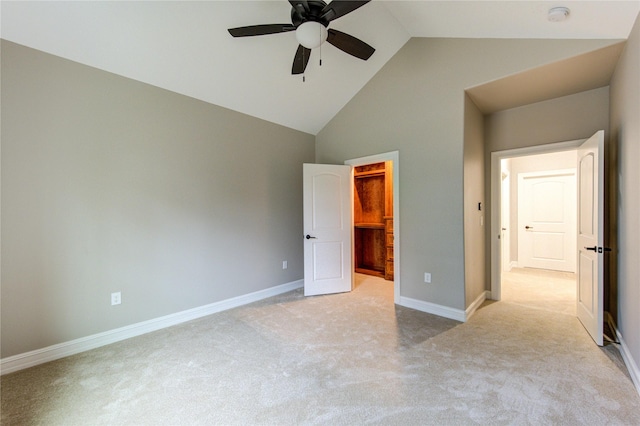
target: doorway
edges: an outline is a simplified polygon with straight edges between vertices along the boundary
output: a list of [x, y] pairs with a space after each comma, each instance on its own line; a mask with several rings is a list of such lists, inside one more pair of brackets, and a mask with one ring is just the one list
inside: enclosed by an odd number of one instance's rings
[[[553, 279], [558, 278], [557, 286], [560, 293], [566, 293], [563, 284], [573, 279], [573, 302], [575, 302], [575, 267], [564, 268], [565, 272], [554, 272], [539, 266], [532, 268], [526, 262], [519, 264], [518, 235], [520, 228], [530, 227], [524, 232], [531, 231], [532, 224], [522, 223], [523, 219], [519, 213], [518, 188], [518, 176], [533, 176], [545, 170], [565, 170], [575, 166], [577, 148], [583, 140], [565, 142], [491, 153], [491, 234], [498, 238], [491, 238], [492, 261], [491, 266], [491, 298], [495, 300], [503, 300], [503, 286], [515, 281], [531, 279], [524, 274], [544, 276], [549, 288], [553, 288]], [[540, 240], [543, 248], [550, 245], [552, 249], [557, 249], [559, 244], [544, 240], [552, 233], [546, 233]], [[562, 244], [576, 245], [575, 235], [570, 235], [570, 242], [563, 240]], [[518, 287], [514, 285], [507, 294], [511, 297]], [[577, 207], [574, 206], [570, 213], [575, 217]], [[561, 257], [556, 252], [546, 257]], [[559, 234], [555, 233], [553, 238], [558, 238]], [[572, 253], [564, 256], [573, 257]], [[548, 214], [547, 210], [541, 213]]]
[[[399, 198], [399, 151], [391, 152], [353, 159], [345, 161], [345, 164], [351, 166], [355, 169], [365, 170], [369, 167], [363, 167], [382, 163], [388, 165], [390, 185], [389, 191], [392, 195], [390, 200], [392, 215], [382, 215], [388, 218], [380, 217], [380, 221], [373, 223], [368, 223], [369, 228], [363, 228], [359, 231], [355, 228], [356, 224], [354, 223], [354, 230], [352, 248], [352, 255], [355, 260], [357, 256], [355, 245], [355, 239], [364, 237], [366, 240], [366, 234], [371, 234], [370, 239], [378, 239], [383, 238], [384, 250], [376, 256], [384, 256], [385, 266], [390, 259], [391, 262], [390, 274], [386, 274], [388, 278], [392, 277], [394, 289], [394, 303], [398, 304], [400, 300], [400, 270], [399, 266], [400, 262], [400, 211], [399, 207], [400, 203]], [[354, 266], [354, 273], [358, 271], [355, 268], [357, 262], [353, 262]], [[367, 226], [367, 222], [364, 222], [359, 225]], [[373, 236], [377, 233], [381, 235], [376, 238]], [[354, 214], [356, 209], [354, 202]]]
[[491, 257], [491, 298], [500, 301], [502, 297], [501, 226], [501, 161], [504, 159], [530, 155], [574, 150], [576, 154], [577, 182], [577, 191], [578, 201], [576, 206], [577, 220], [577, 236], [575, 244], [578, 256], [576, 270], [576, 307], [577, 317], [598, 346], [603, 346], [604, 300], [604, 278], [605, 274], [603, 254], [611, 249], [604, 246], [605, 225], [604, 220], [604, 190], [605, 185], [604, 160], [604, 130], [599, 130], [588, 139], [496, 152], [491, 153], [491, 227], [490, 231]]
[[502, 276], [500, 284], [502, 300], [535, 308], [575, 315], [576, 289], [576, 232], [576, 149], [565, 151], [517, 156], [500, 159], [501, 181], [501, 211]]
[[505, 158], [500, 161], [501, 175], [501, 230], [502, 260], [501, 296], [502, 300], [524, 306], [576, 316], [576, 215], [577, 211], [576, 192], [576, 150], [528, 155]]
[[393, 266], [394, 262], [393, 251], [393, 209], [392, 170], [393, 166], [391, 161], [376, 163], [354, 167], [353, 173], [353, 222], [354, 268], [356, 273], [379, 277], [389, 281], [393, 281]]

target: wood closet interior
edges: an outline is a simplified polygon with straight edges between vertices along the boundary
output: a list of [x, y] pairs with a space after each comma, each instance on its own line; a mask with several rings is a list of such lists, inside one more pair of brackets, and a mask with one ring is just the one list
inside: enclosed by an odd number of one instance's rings
[[387, 280], [393, 280], [394, 267], [393, 250], [393, 202], [392, 161], [388, 161], [373, 164], [354, 167], [354, 224], [355, 272], [381, 277]]

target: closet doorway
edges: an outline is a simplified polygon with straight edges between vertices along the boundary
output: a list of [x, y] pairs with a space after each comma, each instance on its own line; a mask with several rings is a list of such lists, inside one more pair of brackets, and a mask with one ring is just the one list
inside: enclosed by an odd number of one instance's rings
[[349, 160], [344, 163], [353, 167], [353, 232], [352, 254], [354, 261], [354, 272], [380, 277], [393, 282], [394, 288], [394, 303], [399, 303], [400, 296], [399, 255], [400, 238], [399, 225], [399, 155], [398, 151]]
[[393, 208], [392, 185], [392, 171], [393, 165], [391, 161], [387, 161], [354, 167], [353, 172], [353, 206], [354, 248], [354, 272], [380, 277], [393, 282]]

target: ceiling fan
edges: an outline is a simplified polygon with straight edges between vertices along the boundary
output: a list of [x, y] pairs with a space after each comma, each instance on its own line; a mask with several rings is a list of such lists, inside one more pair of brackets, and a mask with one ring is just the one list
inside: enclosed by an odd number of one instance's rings
[[328, 29], [329, 23], [353, 11], [371, 1], [358, 1], [334, 0], [327, 4], [322, 0], [288, 0], [292, 7], [291, 14], [291, 24], [266, 24], [232, 28], [227, 31], [234, 37], [240, 37], [255, 36], [295, 31], [299, 46], [294, 57], [292, 68], [292, 74], [303, 74], [307, 66], [312, 49], [317, 47], [326, 41], [344, 52], [361, 59], [366, 60], [374, 53], [375, 49], [366, 43], [348, 34], [332, 29]]

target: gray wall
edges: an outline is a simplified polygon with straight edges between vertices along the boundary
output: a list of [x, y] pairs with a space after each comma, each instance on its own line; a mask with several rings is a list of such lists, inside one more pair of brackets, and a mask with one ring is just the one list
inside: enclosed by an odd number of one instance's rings
[[[617, 324], [629, 351], [634, 359], [637, 374], [640, 367], [640, 227], [640, 192], [639, 188], [640, 178], [640, 15], [639, 15], [615, 71], [610, 85], [611, 97], [611, 147], [618, 161], [617, 173], [610, 177], [610, 182], [616, 183], [613, 193], [617, 194], [617, 203], [611, 206], [615, 210], [613, 215], [618, 218], [616, 240], [613, 245], [617, 249], [618, 291], [617, 297], [618, 303]], [[636, 382], [636, 385], [640, 391], [640, 383]]]
[[[7, 42], [2, 41], [2, 181], [2, 265], [1, 288], [2, 358], [301, 279], [303, 275], [302, 242], [302, 162], [314, 162], [314, 137], [309, 135]], [[110, 292], [122, 291], [122, 305], [110, 307]], [[282, 260], [288, 260], [289, 269], [282, 270]]]
[[[465, 306], [469, 306], [485, 289], [485, 223], [486, 200], [484, 180], [485, 156], [483, 115], [467, 94], [465, 98], [464, 127], [464, 158], [463, 162], [464, 184], [464, 250]], [[478, 210], [478, 203], [482, 204]]]
[[[400, 152], [400, 203], [401, 245], [400, 249], [401, 295], [458, 309], [466, 309], [464, 259], [464, 217], [466, 209], [477, 209], [477, 204], [464, 205], [463, 190], [463, 176], [482, 180], [484, 173], [476, 170], [463, 173], [465, 89], [518, 72], [612, 44], [614, 41], [579, 40], [425, 39], [415, 38], [409, 41], [316, 137], [316, 161], [322, 163], [341, 163], [347, 159], [396, 150]], [[432, 272], [432, 285], [423, 283], [423, 272]]]
[[591, 90], [490, 114], [485, 117], [485, 136], [487, 145], [486, 160], [490, 158], [491, 152], [587, 138], [591, 136], [598, 130], [604, 130], [607, 137], [609, 133], [609, 87], [603, 87]]

